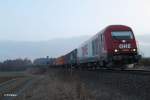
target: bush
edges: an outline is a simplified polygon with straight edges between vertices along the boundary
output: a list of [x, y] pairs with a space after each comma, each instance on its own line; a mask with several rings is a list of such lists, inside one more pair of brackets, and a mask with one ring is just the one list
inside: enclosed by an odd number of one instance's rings
[[150, 66], [150, 58], [142, 58], [139, 63], [139, 65], [146, 66]]

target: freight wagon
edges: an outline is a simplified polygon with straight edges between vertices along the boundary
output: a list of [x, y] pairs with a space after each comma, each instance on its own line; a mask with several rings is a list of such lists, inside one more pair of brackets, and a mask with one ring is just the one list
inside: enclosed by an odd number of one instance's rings
[[65, 61], [64, 56], [59, 56], [61, 57], [56, 58], [54, 62], [54, 65], [59, 66], [61, 66], [65, 64]]

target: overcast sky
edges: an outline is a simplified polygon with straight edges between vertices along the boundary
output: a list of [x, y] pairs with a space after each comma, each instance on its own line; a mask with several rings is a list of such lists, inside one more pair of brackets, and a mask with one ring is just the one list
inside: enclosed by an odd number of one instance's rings
[[66, 37], [71, 37], [85, 35], [94, 35], [95, 33], [103, 28], [108, 25], [113, 24], [122, 24], [127, 25], [132, 27], [136, 35], [145, 34], [150, 34], [150, 0], [0, 0], [0, 40], [5, 40], [28, 41], [32, 41], [47, 40], [55, 38]]

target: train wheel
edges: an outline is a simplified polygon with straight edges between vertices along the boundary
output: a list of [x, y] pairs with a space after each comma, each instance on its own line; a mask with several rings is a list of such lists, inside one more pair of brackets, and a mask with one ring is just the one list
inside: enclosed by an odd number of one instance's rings
[[104, 61], [100, 61], [99, 63], [99, 67], [105, 67], [105, 62]]
[[113, 68], [113, 63], [111, 62], [107, 63], [106, 62], [106, 67], [110, 69]]

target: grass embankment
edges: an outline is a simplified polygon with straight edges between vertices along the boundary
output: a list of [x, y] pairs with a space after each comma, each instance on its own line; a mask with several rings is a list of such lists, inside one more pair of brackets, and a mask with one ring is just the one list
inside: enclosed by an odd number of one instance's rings
[[16, 100], [95, 100], [94, 97], [88, 88], [80, 81], [79, 77], [74, 76], [66, 74], [62, 72], [63, 73], [52, 71], [50, 72], [48, 72], [48, 74], [44, 76], [40, 77], [37, 78], [39, 79], [35, 81], [32, 86], [27, 89], [22, 95], [17, 97]]
[[25, 74], [22, 72], [0, 72], [0, 84], [6, 81], [16, 78], [25, 77]]

